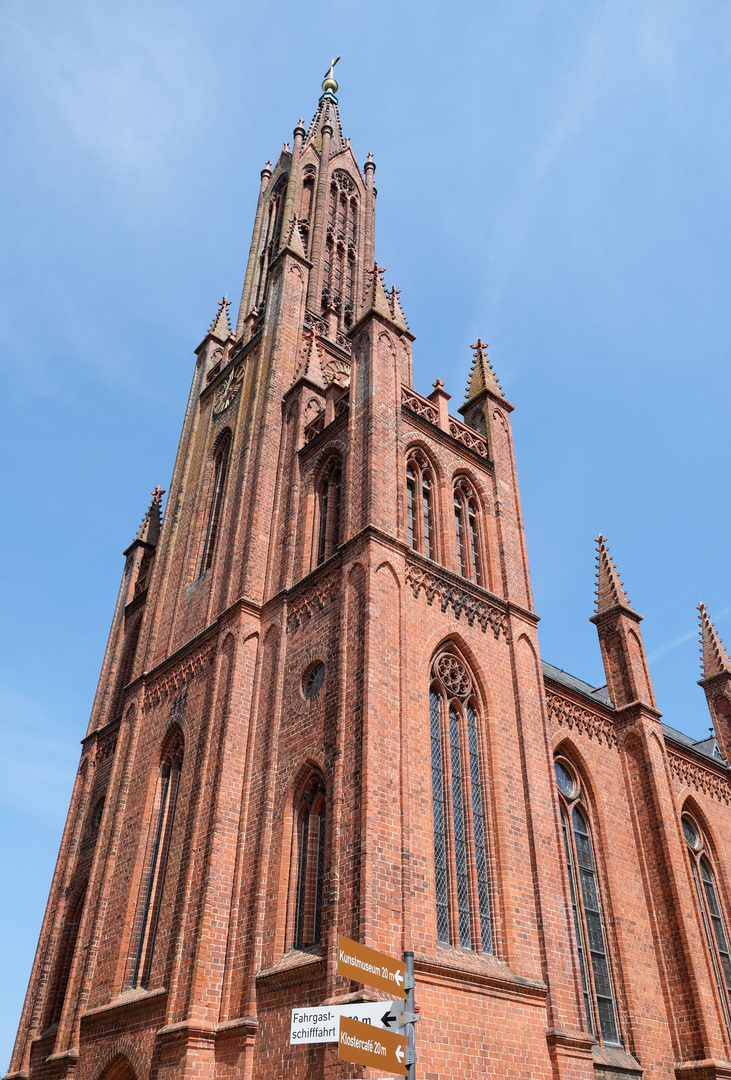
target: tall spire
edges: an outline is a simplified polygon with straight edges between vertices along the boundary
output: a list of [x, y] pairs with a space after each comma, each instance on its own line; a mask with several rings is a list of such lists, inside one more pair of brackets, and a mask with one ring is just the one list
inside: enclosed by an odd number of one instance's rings
[[474, 351], [474, 359], [466, 392], [466, 404], [486, 391], [503, 399], [502, 388], [498, 382], [494, 371], [487, 355], [488, 345], [478, 337], [476, 343], [471, 346]]
[[209, 329], [208, 333], [217, 338], [222, 342], [226, 341], [232, 332], [228, 314], [228, 310], [230, 306], [230, 302], [225, 295], [219, 303], [217, 314], [213, 320]]
[[312, 142], [320, 149], [322, 140], [321, 129], [327, 123], [332, 129], [331, 153], [341, 150], [345, 147], [338, 107], [338, 100], [336, 96], [338, 89], [338, 84], [333, 75], [334, 66], [340, 60], [340, 55], [332, 61], [324, 77], [322, 88], [323, 92], [319, 100], [318, 107], [306, 135], [305, 144]]
[[162, 519], [161, 505], [163, 496], [165, 492], [158, 484], [151, 493], [152, 500], [134, 539], [155, 547], [159, 538]]
[[703, 679], [708, 679], [723, 673], [731, 673], [731, 664], [720, 637], [710, 619], [705, 605], [701, 602], [698, 606], [700, 626], [700, 637], [702, 668]]
[[632, 610], [616, 568], [606, 545], [606, 538], [600, 534], [597, 538], [596, 603], [596, 613], [600, 614], [618, 605]]

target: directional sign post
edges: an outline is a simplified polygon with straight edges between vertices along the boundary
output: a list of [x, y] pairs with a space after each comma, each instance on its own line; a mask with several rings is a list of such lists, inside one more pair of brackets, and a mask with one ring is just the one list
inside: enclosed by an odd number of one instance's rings
[[407, 971], [406, 964], [386, 954], [340, 936], [338, 946], [338, 956], [337, 973], [355, 981], [363, 983], [389, 993], [405, 995], [404, 982]]
[[404, 1008], [404, 1001], [372, 1001], [350, 1003], [343, 1005], [325, 1005], [292, 1009], [291, 1017], [290, 1044], [338, 1042], [340, 1021], [343, 1016], [356, 1020], [375, 1029], [396, 1032], [405, 1035], [407, 1031], [400, 1029], [399, 1020]]
[[368, 1024], [343, 1016], [340, 1021], [339, 1055], [340, 1059], [374, 1068], [400, 1076], [408, 1077], [408, 1068], [406, 1064], [407, 1050], [407, 1038], [387, 1031], [379, 1030]]

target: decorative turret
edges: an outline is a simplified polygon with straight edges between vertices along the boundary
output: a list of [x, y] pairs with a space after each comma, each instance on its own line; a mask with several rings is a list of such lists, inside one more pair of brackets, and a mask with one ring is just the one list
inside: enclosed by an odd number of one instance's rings
[[605, 537], [600, 534], [597, 538], [596, 613], [591, 619], [597, 629], [609, 692], [618, 712], [630, 706], [645, 706], [658, 716], [639, 624], [643, 619], [630, 605], [615, 565], [609, 553]]
[[466, 390], [467, 395], [464, 408], [468, 406], [485, 392], [504, 401], [503, 393], [487, 355], [488, 345], [478, 337], [476, 343], [471, 346], [474, 352], [474, 360]]
[[208, 333], [219, 340], [222, 344], [226, 342], [232, 333], [228, 312], [230, 306], [230, 302], [225, 295], [219, 303], [217, 314], [213, 320], [209, 329]]
[[721, 639], [709, 617], [706, 607], [701, 602], [698, 606], [700, 625], [700, 647], [703, 677], [699, 681], [699, 685], [703, 688], [713, 723], [720, 752], [727, 762], [731, 763], [731, 663]]
[[127, 601], [134, 599], [146, 591], [149, 584], [154, 556], [160, 535], [162, 520], [162, 497], [166, 492], [158, 484], [153, 490], [150, 504], [133, 541], [124, 552], [127, 562], [125, 573], [128, 583], [127, 589], [132, 589], [131, 595], [127, 592]]

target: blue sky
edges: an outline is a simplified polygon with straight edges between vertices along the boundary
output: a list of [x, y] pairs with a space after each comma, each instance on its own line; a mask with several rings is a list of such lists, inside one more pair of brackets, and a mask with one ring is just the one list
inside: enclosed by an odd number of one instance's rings
[[642, 625], [658, 702], [668, 723], [703, 738], [710, 723], [700, 688], [695, 605], [702, 599], [731, 645], [731, 583], [726, 572], [729, 531], [729, 287], [731, 8], [725, 0], [466, 0], [461, 4], [374, 0], [367, 4], [156, 0], [123, 4], [5, 0], [0, 17], [1, 243], [0, 323], [4, 469], [0, 706], [3, 974], [0, 980], [0, 1069], [9, 1057], [123, 564], [121, 553], [133, 536], [156, 482], [167, 488], [197, 346], [223, 293], [240, 296], [261, 166], [316, 107], [323, 70], [338, 52], [341, 116], [360, 163], [371, 150], [378, 165], [377, 253], [415, 331], [415, 386], [425, 394], [439, 375], [460, 405], [476, 336], [481, 335], [510, 400], [543, 657], [592, 682], [604, 682], [592, 614], [595, 534], [605, 532]]

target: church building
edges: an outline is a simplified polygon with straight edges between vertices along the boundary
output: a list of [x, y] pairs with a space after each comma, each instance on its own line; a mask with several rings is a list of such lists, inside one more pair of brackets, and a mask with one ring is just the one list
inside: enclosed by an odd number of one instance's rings
[[421, 1080], [731, 1079], [731, 662], [701, 604], [702, 677], [716, 736], [697, 743], [661, 723], [639, 625], [603, 537], [598, 537], [596, 624], [607, 685], [594, 687], [541, 660], [507, 400], [478, 338], [465, 401], [452, 411], [443, 381], [426, 398], [412, 388], [412, 332], [375, 259], [375, 164], [370, 154], [361, 167], [342, 132], [332, 64], [314, 117], [263, 170], [240, 306], [233, 330], [225, 298], [199, 347], [164, 515], [159, 486], [125, 557], [124, 572], [7, 1080], [337, 1080], [382, 1074], [339, 1060], [337, 1043], [290, 1044], [291, 1009], [387, 998], [337, 973], [338, 935], [396, 956], [413, 951], [416, 986], [416, 1076]]

